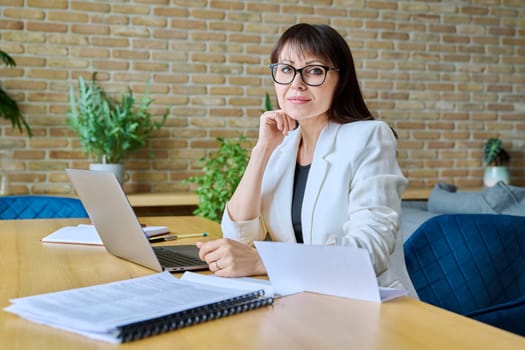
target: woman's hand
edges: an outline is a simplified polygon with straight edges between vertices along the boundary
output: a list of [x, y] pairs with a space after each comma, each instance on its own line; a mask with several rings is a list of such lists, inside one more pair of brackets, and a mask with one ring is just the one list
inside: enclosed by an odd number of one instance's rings
[[297, 122], [281, 110], [266, 111], [261, 115], [260, 120], [258, 143], [266, 145], [272, 150], [280, 144], [287, 133], [295, 129]]
[[255, 248], [251, 247], [246, 244], [226, 238], [219, 239], [205, 242], [197, 242], [197, 246], [200, 250], [199, 255], [200, 259], [208, 263], [210, 269], [215, 275], [223, 277], [241, 277], [266, 274], [266, 271], [258, 253]]

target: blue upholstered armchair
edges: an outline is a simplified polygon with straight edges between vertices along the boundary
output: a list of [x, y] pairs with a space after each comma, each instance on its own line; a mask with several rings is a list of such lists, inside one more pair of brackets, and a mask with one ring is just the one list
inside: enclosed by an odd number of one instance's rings
[[50, 196], [25, 195], [19, 196], [0, 196], [0, 219], [6, 220], [9, 219], [25, 219], [48, 218], [87, 218], [88, 215], [79, 199], [74, 198]]
[[488, 214], [447, 214], [434, 217], [423, 223], [404, 244], [407, 269], [420, 299], [426, 302], [518, 334], [525, 336], [525, 216], [519, 216]]

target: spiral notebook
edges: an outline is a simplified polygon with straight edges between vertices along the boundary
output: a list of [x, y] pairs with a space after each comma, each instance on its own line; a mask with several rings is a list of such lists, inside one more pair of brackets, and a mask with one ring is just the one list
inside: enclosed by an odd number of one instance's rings
[[179, 279], [167, 272], [163, 272], [147, 276], [122, 281], [21, 298], [11, 299], [11, 305], [4, 309], [26, 319], [100, 340], [115, 343], [124, 343], [177, 329], [259, 308], [273, 303], [273, 297], [265, 294], [265, 289], [256, 284], [238, 282], [233, 284], [226, 283], [220, 286], [214, 282], [207, 283], [204, 275], [197, 280]]

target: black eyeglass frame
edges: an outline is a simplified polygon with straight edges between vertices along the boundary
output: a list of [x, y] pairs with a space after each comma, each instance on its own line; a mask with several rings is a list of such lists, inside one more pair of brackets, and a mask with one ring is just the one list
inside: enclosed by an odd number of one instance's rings
[[[329, 71], [338, 71], [340, 69], [324, 65], [316, 64], [307, 65], [301, 68], [296, 68], [289, 64], [283, 63], [273, 63], [268, 66], [271, 71], [273, 81], [278, 84], [283, 85], [287, 85], [291, 84], [294, 80], [298, 71], [302, 80], [306, 85], [314, 87], [321, 86], [326, 80]], [[310, 67], [322, 67], [325, 71], [324, 77], [321, 83], [317, 84], [313, 84], [306, 82], [306, 81], [303, 75], [303, 70]], [[292, 79], [288, 83], [284, 83], [280, 82], [275, 79], [275, 72], [274, 68], [280, 66], [278, 65], [282, 65], [290, 67], [294, 72]]]

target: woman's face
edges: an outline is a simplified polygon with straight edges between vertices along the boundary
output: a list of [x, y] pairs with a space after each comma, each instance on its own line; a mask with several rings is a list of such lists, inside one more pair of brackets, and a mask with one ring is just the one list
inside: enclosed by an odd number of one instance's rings
[[[328, 71], [324, 83], [319, 86], [309, 86], [303, 81], [298, 71], [293, 81], [289, 84], [285, 85], [274, 83], [277, 98], [281, 109], [292, 118], [300, 122], [307, 119], [320, 117], [327, 118], [327, 112], [331, 105], [335, 90], [339, 77], [337, 72], [333, 71]], [[316, 65], [329, 66], [334, 68], [331, 62], [327, 62], [317, 57], [314, 57], [307, 54], [302, 54], [289, 45], [285, 45], [281, 51], [278, 63], [285, 63], [298, 69], [308, 65]]]

